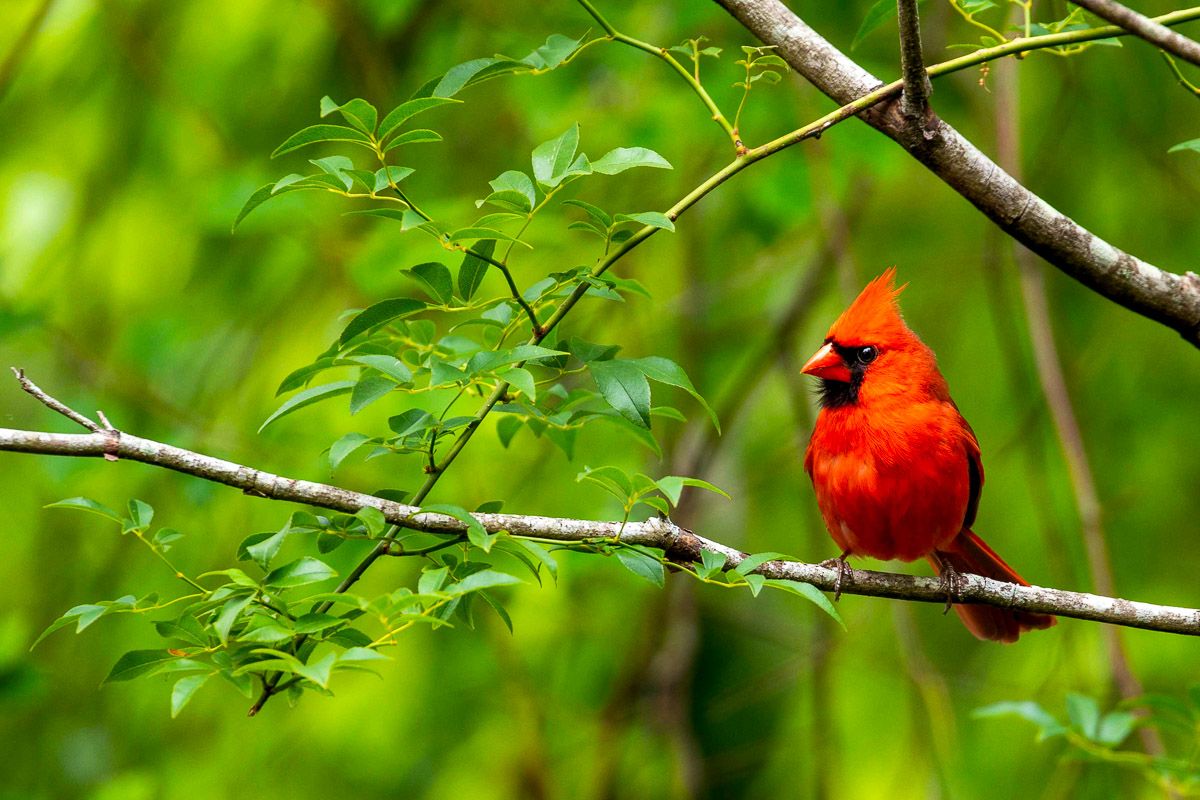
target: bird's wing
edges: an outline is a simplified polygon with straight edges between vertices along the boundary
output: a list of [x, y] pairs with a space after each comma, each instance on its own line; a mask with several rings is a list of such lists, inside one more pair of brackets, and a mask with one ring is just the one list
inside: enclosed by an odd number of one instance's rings
[[959, 413], [959, 418], [961, 422], [963, 434], [963, 442], [966, 453], [969, 478], [969, 488], [968, 503], [963, 524], [964, 529], [970, 529], [976, 518], [984, 480], [984, 473], [982, 465], [980, 448], [976, 437], [970, 425]]

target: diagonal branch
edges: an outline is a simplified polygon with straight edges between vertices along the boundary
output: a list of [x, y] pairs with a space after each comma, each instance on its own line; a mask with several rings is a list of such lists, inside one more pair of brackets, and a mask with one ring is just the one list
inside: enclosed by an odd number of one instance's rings
[[[121, 434], [117, 454], [121, 459], [154, 465], [237, 488], [250, 495], [351, 513], [368, 506], [379, 509], [390, 524], [435, 534], [465, 535], [466, 525], [456, 518], [421, 512], [420, 508], [325, 484], [286, 478], [249, 467], [129, 434]], [[1048, 588], [1003, 583], [975, 575], [964, 575], [960, 603], [977, 603], [1170, 633], [1200, 636], [1200, 610], [1158, 605]], [[747, 554], [697, 535], [667, 520], [656, 518], [637, 523], [498, 514], [473, 515], [488, 532], [507, 531], [510, 535], [554, 542], [581, 542], [606, 540], [661, 549], [670, 558], [679, 563], [699, 562], [704, 551], [725, 556], [727, 569], [739, 565]], [[105, 431], [86, 434], [62, 434], [0, 428], [0, 451], [74, 457], [102, 457], [108, 450], [110, 440]], [[842, 593], [943, 604], [947, 594], [939, 579], [863, 570], [850, 570], [841, 587]], [[753, 570], [767, 578], [804, 582], [824, 591], [833, 591], [837, 573], [829, 568], [800, 562], [771, 561]]]
[[1200, 43], [1171, 30], [1164, 26], [1113, 0], [1070, 0], [1075, 4], [1147, 41], [1160, 48], [1195, 65], [1200, 66]]
[[[938, 119], [931, 123], [932, 138], [910, 141], [903, 116], [892, 103], [859, 114], [865, 122], [905, 146], [909, 153], [974, 205], [1013, 238], [1089, 288], [1135, 312], [1179, 331], [1188, 342], [1200, 348], [1200, 277], [1191, 272], [1181, 275], [1163, 270], [1122, 251], [1088, 231], [1016, 181], [951, 126]], [[880, 89], [881, 82], [814, 31], [779, 0], [715, 0], [764, 43], [778, 46], [777, 53], [817, 88], [843, 106]], [[1009, 43], [945, 63], [946, 68], [993, 53], [998, 56], [1036, 48], [1043, 36]], [[1123, 34], [1119, 27], [1085, 31], [1089, 40]], [[1195, 18], [1193, 9], [1158, 18], [1173, 23]], [[931, 75], [943, 74], [936, 67], [929, 70]]]

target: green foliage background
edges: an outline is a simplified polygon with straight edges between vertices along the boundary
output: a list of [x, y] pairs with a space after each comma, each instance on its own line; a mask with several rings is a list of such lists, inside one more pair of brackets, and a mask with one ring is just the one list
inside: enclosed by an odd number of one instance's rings
[[[246, 533], [279, 528], [285, 508], [145, 465], [1, 455], [0, 460], [0, 797], [172, 798], [201, 796], [600, 797], [686, 796], [691, 785], [709, 796], [1011, 797], [1014, 780], [1045, 797], [1159, 796], [1136, 776], [1107, 765], [1060, 760], [1061, 742], [1038, 745], [1022, 721], [971, 718], [972, 709], [1003, 700], [1037, 700], [1060, 717], [1068, 691], [1115, 701], [1101, 627], [1070, 621], [1008, 647], [979, 643], [937, 608], [844, 596], [845, 633], [795, 596], [722, 592], [673, 580], [660, 592], [608, 559], [564, 555], [559, 585], [506, 592], [516, 634], [485, 614], [475, 630], [411, 631], [376, 678], [344, 677], [334, 698], [311, 696], [293, 710], [277, 701], [251, 721], [237, 693], [211, 684], [177, 721], [169, 720], [166, 678], [95, 688], [121, 652], [159, 644], [138, 620], [106, 618], [79, 637], [60, 632], [29, 654], [32, 638], [69, 606], [143, 590], [175, 591], [153, 556], [97, 519], [41, 507], [80, 494], [119, 508], [132, 496], [154, 503], [158, 521], [186, 533], [172, 555], [192, 573], [226, 566]], [[235, 212], [254, 188], [328, 152], [266, 158], [286, 136], [315, 120], [319, 96], [364, 97], [387, 109], [451, 65], [497, 52], [522, 55], [556, 32], [576, 37], [595, 24], [573, 3], [210, 0], [170, 3], [58, 0], [0, 104], [0, 363], [22, 366], [46, 389], [86, 413], [101, 407], [119, 428], [288, 476], [329, 480], [319, 453], [345, 431], [383, 422], [384, 402], [350, 422], [343, 402], [306, 408], [256, 435], [282, 376], [315, 357], [336, 334], [341, 311], [412, 289], [397, 270], [429, 259], [424, 245], [381, 220], [340, 216], [346, 201], [303, 192], [272, 201], [229, 236]], [[800, 358], [816, 347], [852, 287], [898, 264], [907, 319], [932, 347], [984, 449], [988, 481], [976, 529], [1035, 584], [1091, 589], [1069, 479], [1040, 396], [1034, 386], [1017, 285], [1006, 242], [997, 295], [985, 265], [991, 224], [890, 142], [854, 120], [740, 174], [615, 268], [644, 282], [656, 299], [581, 306], [570, 326], [579, 336], [677, 360], [710, 399], [733, 391], [740, 364], [769, 330], [824, 241], [820, 208], [858, 206], [849, 231], [854, 280], [831, 279], [795, 345]], [[1057, 338], [1100, 493], [1118, 592], [1142, 600], [1196, 607], [1200, 454], [1196, 439], [1197, 354], [1170, 330], [1129, 313], [1047, 268]], [[1152, 48], [1130, 41], [1063, 60], [1036, 53], [1021, 61], [1021, 128], [1029, 188], [1123, 249], [1176, 272], [1196, 267], [1200, 157], [1166, 149], [1200, 134], [1200, 106], [1177, 86]], [[654, 148], [676, 167], [596, 179], [577, 195], [616, 210], [664, 209], [729, 159], [729, 145], [682, 81], [644, 53], [605, 43], [546, 76], [502, 78], [463, 92], [464, 104], [430, 112], [447, 141], [404, 154], [413, 185], [436, 215], [484, 196], [486, 182], [577, 121], [589, 153], [632, 145]], [[727, 429], [710, 479], [735, 497], [704, 496], [694, 528], [730, 545], [818, 560], [834, 555], [801, 468], [811, 397], [795, 409], [785, 360]], [[584, 464], [670, 473], [645, 447], [601, 427], [581, 435], [575, 461], [524, 431], [507, 450], [485, 429], [431, 498], [470, 507], [502, 497], [506, 511], [611, 519], [620, 509], [598, 489], [574, 482]], [[708, 88], [728, 110], [737, 103], [735, 52], [750, 36], [705, 0], [600, 5], [622, 31], [666, 46], [702, 33], [727, 52], [705, 63]], [[1149, 690], [1179, 695], [1199, 677], [1193, 639], [1126, 631], [1129, 659]], [[753, 94], [741, 128], [755, 145], [833, 108], [792, 75]], [[939, 114], [994, 154], [993, 81], [972, 70], [937, 81], [933, 101]], [[595, 241], [560, 224], [540, 229], [538, 264], [590, 264]], [[0, 377], [0, 425], [30, 429], [71, 429]], [[363, 491], [417, 483], [409, 468], [383, 459], [343, 466], [334, 481]], [[973, 35], [947, 5], [923, 5], [925, 43], [933, 61]], [[799, 7], [807, 22], [846, 49], [868, 3]], [[854, 56], [882, 78], [897, 75], [894, 22], [867, 37]], [[39, 3], [22, 0], [0, 8], [0, 53], [7, 53]], [[366, 580], [379, 593], [412, 578], [412, 565], [381, 563]], [[1020, 330], [1022, 381], [1014, 381], [998, 331], [1009, 324]], [[1064, 2], [1038, 3], [1039, 19], [1064, 16]], [[660, 419], [664, 441], [681, 439], [683, 425]], [[349, 544], [331, 558], [344, 571], [358, 552]], [[681, 392], [676, 401], [701, 425], [704, 413]], [[516, 261], [519, 284], [542, 277]], [[1192, 741], [1167, 740], [1186, 756]]]

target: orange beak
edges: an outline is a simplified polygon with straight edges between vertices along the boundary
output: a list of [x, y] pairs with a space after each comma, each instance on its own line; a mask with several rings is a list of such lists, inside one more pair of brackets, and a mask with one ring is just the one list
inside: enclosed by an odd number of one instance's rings
[[852, 376], [843, 359], [833, 347], [832, 343], [827, 343], [813, 355], [803, 367], [801, 373], [815, 376], [820, 378], [848, 382], [852, 381]]

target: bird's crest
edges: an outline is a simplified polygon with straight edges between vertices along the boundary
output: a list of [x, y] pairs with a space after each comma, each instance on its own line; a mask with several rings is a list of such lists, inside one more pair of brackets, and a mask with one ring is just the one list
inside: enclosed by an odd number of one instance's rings
[[828, 338], [843, 346], [854, 346], [862, 344], [886, 344], [912, 335], [902, 317], [897, 301], [898, 295], [908, 284], [895, 288], [895, 267], [891, 267], [868, 284], [850, 306], [841, 314], [828, 331]]

